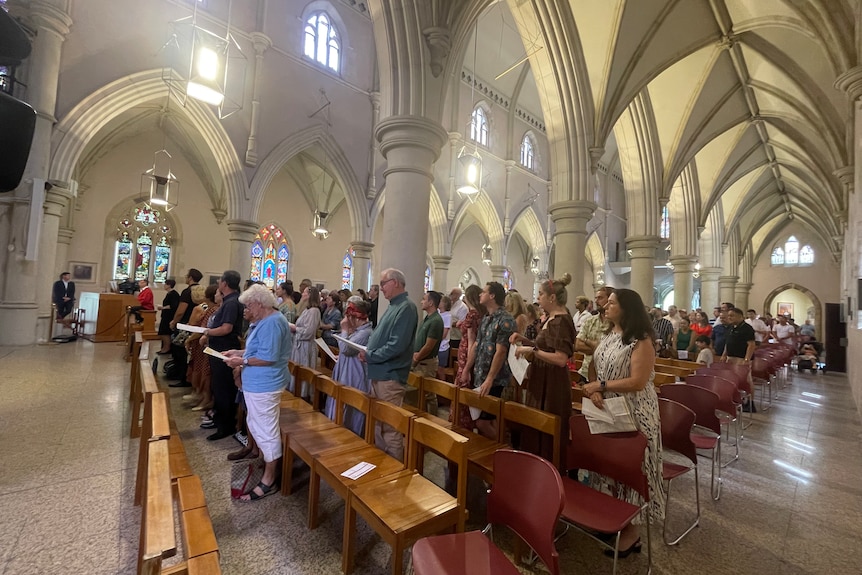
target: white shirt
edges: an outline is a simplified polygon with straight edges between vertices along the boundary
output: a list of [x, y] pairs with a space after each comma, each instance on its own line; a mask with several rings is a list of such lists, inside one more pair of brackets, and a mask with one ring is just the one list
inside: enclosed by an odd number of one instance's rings
[[781, 325], [780, 323], [773, 326], [773, 331], [775, 334], [777, 339], [782, 343], [793, 344], [793, 335], [794, 337], [796, 332], [795, 327], [789, 324]]
[[744, 321], [749, 324], [753, 328], [755, 332], [755, 339], [757, 343], [761, 343], [764, 339], [769, 330], [764, 321], [759, 318], [754, 318], [753, 320], [749, 318]]
[[584, 322], [593, 315], [586, 309], [581, 312], [576, 312], [573, 317], [574, 326], [577, 332], [580, 332]]
[[[445, 335], [441, 341], [439, 348], [439, 352], [444, 352], [449, 350], [450, 338], [451, 333], [452, 317], [450, 311], [441, 311], [440, 314], [443, 321]], [[450, 329], [447, 333], [446, 329]]]
[[453, 302], [450, 310], [451, 318], [450, 339], [457, 340], [462, 340], [462, 334], [460, 330], [455, 327], [456, 323], [464, 320], [469, 310], [466, 304], [460, 299], [455, 302]]

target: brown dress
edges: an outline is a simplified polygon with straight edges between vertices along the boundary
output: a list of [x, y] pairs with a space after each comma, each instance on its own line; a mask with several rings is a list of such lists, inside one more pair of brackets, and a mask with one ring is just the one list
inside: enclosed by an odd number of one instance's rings
[[[567, 366], [556, 366], [534, 358], [524, 385], [526, 396], [525, 401], [526, 405], [560, 416], [561, 421], [560, 470], [566, 472], [566, 453], [569, 436], [569, 420], [572, 414], [572, 395], [569, 375]], [[575, 331], [572, 317], [568, 314], [560, 314], [549, 320], [539, 332], [536, 342], [537, 349], [547, 352], [561, 351], [569, 357], [574, 353]], [[523, 430], [521, 436], [521, 449], [537, 454], [550, 461], [552, 457], [553, 442], [547, 435], [531, 430]]]

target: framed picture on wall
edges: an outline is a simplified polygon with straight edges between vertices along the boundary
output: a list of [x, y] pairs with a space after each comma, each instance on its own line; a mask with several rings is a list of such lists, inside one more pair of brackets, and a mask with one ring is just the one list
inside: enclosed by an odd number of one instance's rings
[[85, 262], [74, 262], [70, 261], [68, 271], [70, 272], [72, 281], [84, 283], [95, 283], [97, 275], [97, 263]]
[[[204, 277], [204, 279], [207, 279], [207, 283], [203, 285], [217, 285], [222, 275], [221, 273], [208, 272]], [[203, 279], [202, 281], [201, 283], [203, 283]]]
[[780, 315], [784, 315], [794, 317], [794, 303], [780, 302], [776, 305], [778, 305], [778, 309], [777, 314]]

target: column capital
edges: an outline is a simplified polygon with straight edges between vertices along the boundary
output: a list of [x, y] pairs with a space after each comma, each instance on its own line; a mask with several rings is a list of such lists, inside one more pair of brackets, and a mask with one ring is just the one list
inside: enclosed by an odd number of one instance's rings
[[689, 273], [694, 271], [694, 266], [698, 259], [696, 256], [684, 255], [677, 256], [671, 256], [670, 261], [674, 266], [673, 274], [681, 273]]
[[836, 89], [846, 93], [851, 101], [855, 101], [862, 96], [862, 66], [856, 66], [838, 76], [833, 85]]
[[60, 227], [58, 231], [58, 243], [63, 244], [70, 245], [75, 233], [75, 230], [68, 228]]
[[739, 276], [721, 276], [718, 278], [720, 283], [727, 284], [734, 284], [739, 280]]
[[594, 202], [581, 200], [568, 200], [570, 201], [557, 202], [549, 207], [549, 212], [558, 232], [577, 232], [586, 233], [586, 223], [592, 218], [597, 206]]
[[655, 259], [655, 251], [659, 244], [659, 237], [652, 235], [646, 235], [642, 236], [630, 236], [625, 238], [626, 245], [626, 249], [631, 250], [630, 259], [637, 259], [648, 258]]
[[350, 243], [350, 247], [354, 250], [354, 255], [359, 258], [366, 259], [370, 259], [375, 244], [370, 242], [358, 241], [354, 241]]
[[55, 34], [62, 40], [67, 36], [72, 25], [72, 20], [69, 14], [47, 2], [36, 0], [30, 4], [30, 18], [37, 27]]
[[736, 283], [735, 286], [735, 291], [740, 292], [748, 292], [752, 289], [753, 285], [752, 283]]
[[489, 267], [491, 272], [492, 280], [503, 279], [505, 273], [507, 269], [506, 266], [500, 265], [490, 265]]
[[59, 217], [69, 204], [72, 197], [70, 190], [62, 188], [58, 186], [54, 186], [50, 190], [46, 191], [44, 205], [44, 213], [50, 215]]
[[226, 222], [230, 235], [230, 241], [243, 241], [251, 243], [259, 230], [259, 225], [255, 222], [239, 220], [229, 220]]
[[721, 273], [724, 269], [717, 267], [710, 267], [706, 268], [701, 268], [701, 275], [702, 281], [718, 281]]
[[389, 152], [396, 148], [404, 147], [424, 149], [432, 154], [435, 162], [439, 157], [442, 147], [449, 140], [449, 135], [440, 124], [419, 116], [413, 116], [395, 115], [380, 121], [375, 130], [375, 135], [380, 144], [380, 150], [384, 157], [388, 156]]
[[434, 264], [435, 268], [444, 268], [448, 270], [450, 263], [451, 265], [452, 256], [436, 255], [431, 257]]
[[255, 31], [250, 34], [255, 52], [259, 56], [260, 56], [273, 45], [272, 40], [265, 34], [259, 31]]

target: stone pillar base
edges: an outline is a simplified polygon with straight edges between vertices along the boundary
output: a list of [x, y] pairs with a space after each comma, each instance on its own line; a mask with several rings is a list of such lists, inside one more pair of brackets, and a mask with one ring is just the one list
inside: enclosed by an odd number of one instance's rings
[[0, 346], [30, 345], [37, 341], [37, 334], [42, 333], [37, 331], [37, 318], [38, 312], [37, 305], [33, 302], [2, 302], [0, 306], [0, 323], [3, 327], [0, 331]]

